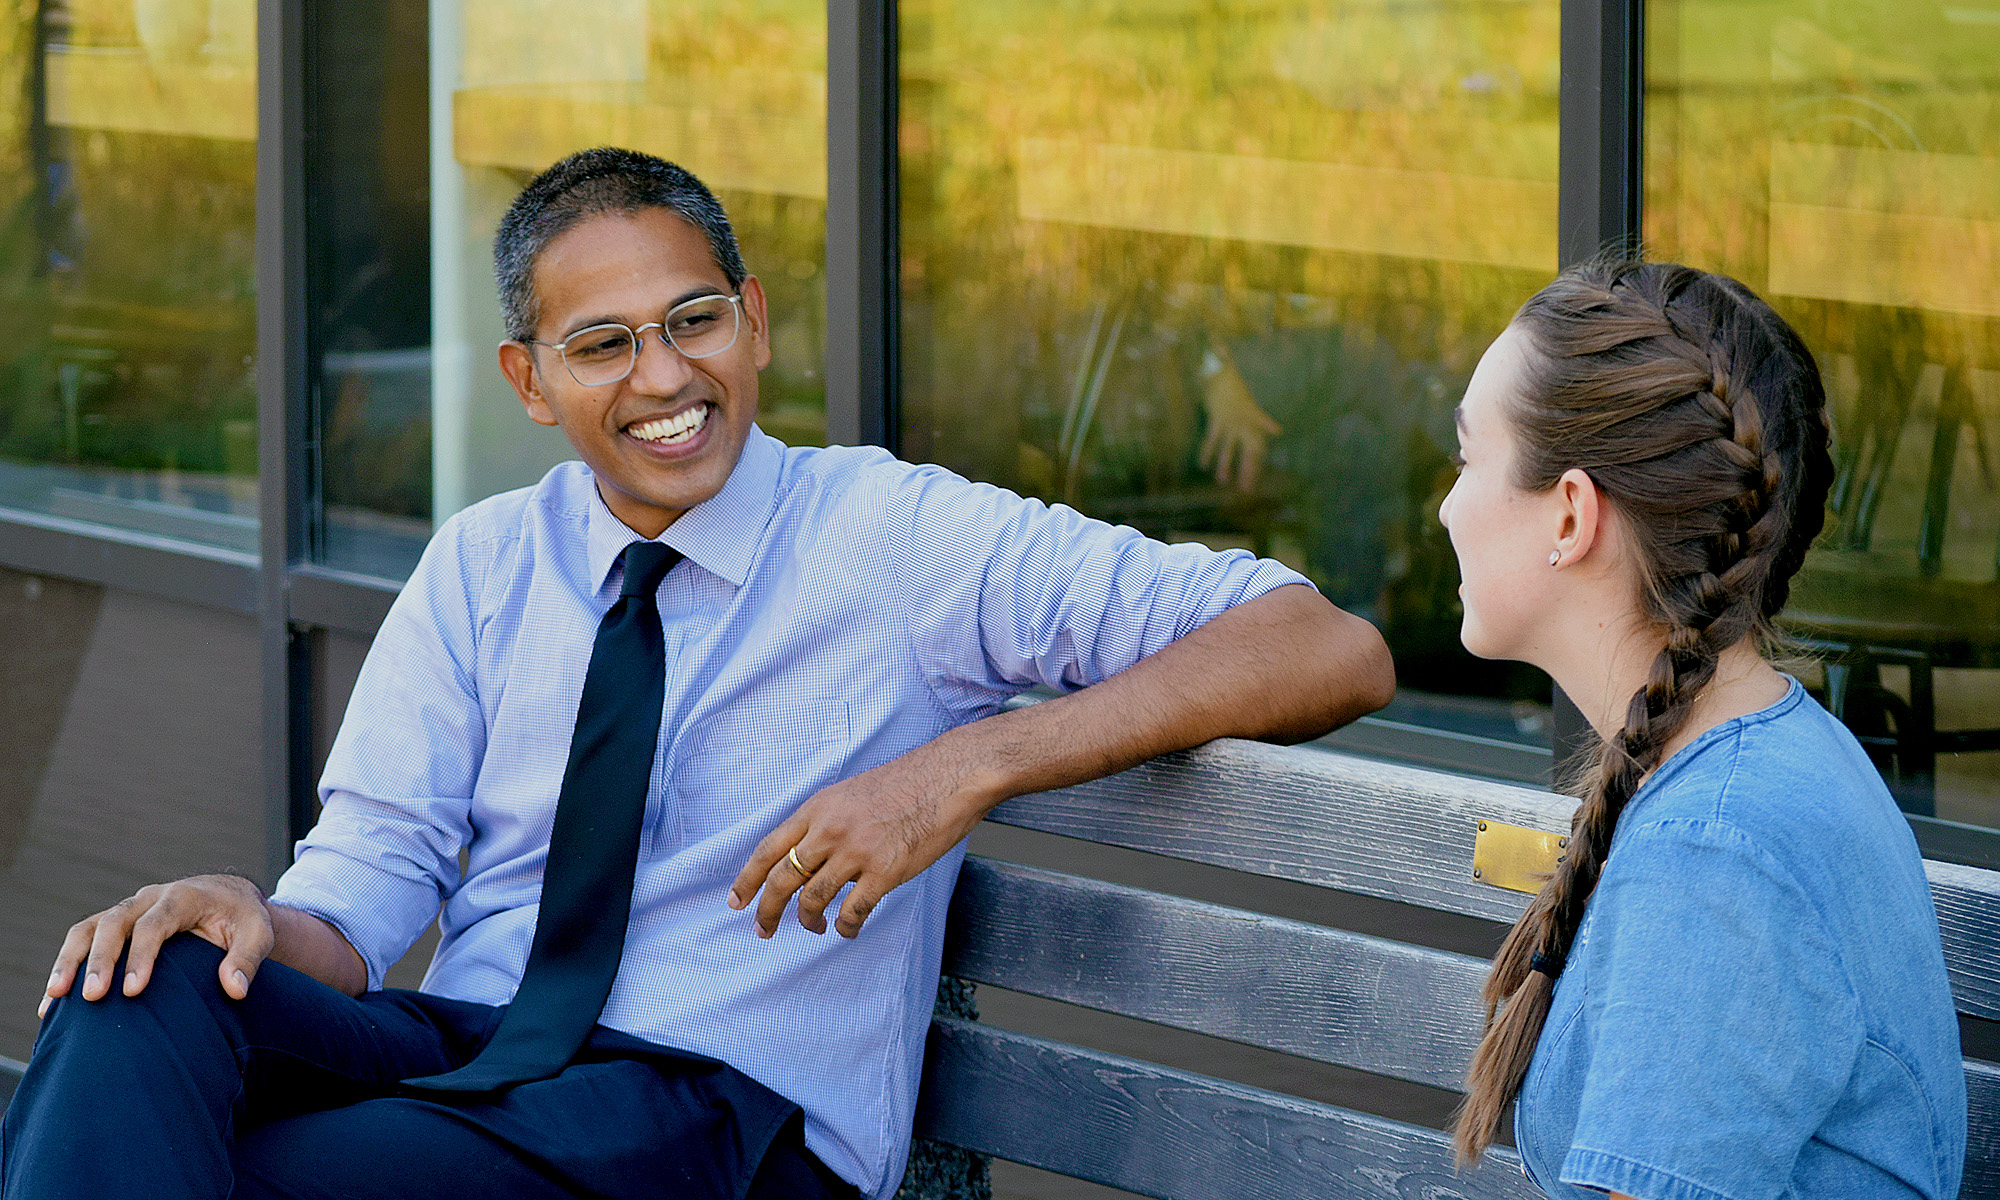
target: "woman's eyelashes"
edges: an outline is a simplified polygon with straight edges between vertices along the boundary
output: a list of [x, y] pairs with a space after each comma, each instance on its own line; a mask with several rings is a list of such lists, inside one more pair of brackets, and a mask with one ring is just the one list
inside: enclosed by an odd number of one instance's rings
[[1452, 450], [1448, 456], [1450, 462], [1455, 469], [1462, 471], [1466, 467], [1466, 462], [1462, 450]]

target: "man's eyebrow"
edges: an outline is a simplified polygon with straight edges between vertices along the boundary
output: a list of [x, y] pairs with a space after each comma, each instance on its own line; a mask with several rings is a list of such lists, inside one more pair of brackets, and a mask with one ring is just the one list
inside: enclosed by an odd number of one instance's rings
[[[577, 332], [594, 326], [610, 324], [626, 324], [625, 317], [618, 315], [601, 314], [575, 320], [558, 340], [566, 340]], [[683, 303], [706, 296], [724, 296], [730, 293], [712, 284], [700, 284], [689, 289], [669, 301], [666, 307], [670, 309]]]

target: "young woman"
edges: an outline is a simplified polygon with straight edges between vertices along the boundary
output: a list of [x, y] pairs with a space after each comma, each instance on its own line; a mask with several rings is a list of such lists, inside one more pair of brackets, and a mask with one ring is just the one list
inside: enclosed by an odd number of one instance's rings
[[1929, 893], [1913, 836], [1855, 740], [1759, 652], [1821, 521], [1831, 475], [1822, 383], [1807, 348], [1775, 312], [1736, 281], [1674, 265], [1600, 262], [1566, 273], [1528, 302], [1480, 362], [1458, 415], [1462, 473], [1440, 510], [1462, 568], [1463, 643], [1478, 656], [1523, 660], [1545, 669], [1588, 718], [1603, 742], [1565, 856], [1505, 943], [1486, 986], [1489, 1018], [1456, 1134], [1461, 1157], [1475, 1161], [1493, 1140], [1508, 1102], [1518, 1097], [1515, 1137], [1532, 1179], [1553, 1198], [1628, 1196], [1643, 1200], [1747, 1200], [1751, 1197], [1953, 1197], [1965, 1154], [1965, 1093], [1956, 1024]]

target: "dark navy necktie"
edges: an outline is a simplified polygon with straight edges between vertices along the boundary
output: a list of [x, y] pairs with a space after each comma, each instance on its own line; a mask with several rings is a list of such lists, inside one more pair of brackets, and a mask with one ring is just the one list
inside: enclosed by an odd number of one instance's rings
[[588, 664], [565, 774], [560, 788], [534, 936], [521, 983], [491, 1041], [466, 1066], [445, 1074], [404, 1080], [406, 1087], [422, 1092], [481, 1093], [554, 1076], [569, 1064], [597, 1021], [617, 975], [627, 929], [639, 841], [664, 701], [664, 649], [656, 593], [664, 574], [683, 556], [657, 542], [638, 542], [623, 550], [624, 578], [619, 597], [600, 623]]

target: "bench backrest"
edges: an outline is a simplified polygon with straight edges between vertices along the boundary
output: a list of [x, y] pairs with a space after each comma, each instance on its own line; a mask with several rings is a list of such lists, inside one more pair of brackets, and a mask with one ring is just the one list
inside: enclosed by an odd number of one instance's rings
[[[954, 976], [1418, 1083], [1458, 1090], [1478, 1036], [1483, 959], [1010, 864], [968, 858], [954, 901], [944, 971]], [[940, 1019], [932, 1027], [918, 1135], [1137, 1193], [1180, 1200], [1255, 1200], [1262, 1197], [1537, 1197], [1510, 1151], [1496, 1151], [1478, 1171], [1456, 1174], [1447, 1137], [1438, 1131], [970, 1022]], [[1015, 799], [991, 816], [1002, 823], [1482, 918], [1512, 922], [1529, 897], [1473, 878], [1474, 843], [1481, 819], [1566, 834], [1574, 802], [1557, 795], [1315, 750], [1225, 740], [1077, 788]], [[1928, 861], [1954, 993], [1961, 1013], [2000, 1020], [2000, 873]], [[1963, 1197], [2000, 1197], [2000, 1068], [1968, 1059], [1972, 1133]]]

